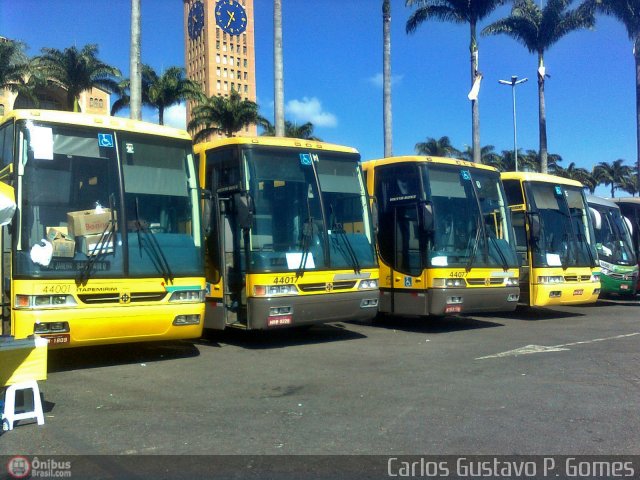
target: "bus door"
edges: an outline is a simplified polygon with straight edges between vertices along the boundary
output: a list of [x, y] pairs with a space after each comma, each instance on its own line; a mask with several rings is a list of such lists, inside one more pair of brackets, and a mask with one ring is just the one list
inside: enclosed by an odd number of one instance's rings
[[212, 208], [212, 221], [207, 240], [209, 265], [206, 279], [216, 291], [215, 295], [221, 303], [218, 307], [208, 310], [206, 328], [223, 329], [229, 325], [246, 324], [246, 303], [245, 282], [246, 276], [244, 252], [246, 225], [241, 224], [247, 222], [247, 195], [241, 193], [243, 189], [241, 164], [238, 150], [234, 148], [207, 151], [207, 178], [211, 180], [211, 189], [213, 193]]
[[376, 173], [379, 213], [378, 243], [381, 257], [381, 310], [388, 313], [412, 315], [425, 315], [427, 310], [423, 268], [424, 246], [421, 241], [421, 226], [418, 220], [419, 200], [419, 173], [416, 165], [399, 165], [380, 168]]

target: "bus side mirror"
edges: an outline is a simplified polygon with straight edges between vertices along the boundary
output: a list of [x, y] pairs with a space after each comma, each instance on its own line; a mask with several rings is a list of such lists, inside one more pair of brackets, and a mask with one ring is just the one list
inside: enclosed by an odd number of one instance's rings
[[213, 202], [211, 192], [207, 190], [201, 190], [202, 208], [202, 224], [205, 234], [209, 235], [211, 232], [211, 216], [213, 212]]
[[425, 203], [419, 203], [419, 213], [423, 231], [428, 233], [432, 231], [434, 227], [433, 208], [431, 204]]
[[14, 188], [4, 183], [0, 182], [0, 226], [8, 225], [11, 221], [16, 211], [15, 194]]
[[375, 235], [377, 235], [379, 230], [379, 214], [378, 210], [377, 201], [375, 197], [371, 197], [372, 202], [371, 203], [371, 212], [373, 227]]
[[540, 218], [538, 213], [536, 212], [529, 212], [529, 222], [531, 230], [532, 237], [536, 238], [539, 237], [541, 231]]
[[250, 195], [246, 193], [235, 193], [233, 196], [236, 213], [236, 218], [238, 225], [241, 229], [248, 229], [252, 227], [254, 213], [253, 202]]

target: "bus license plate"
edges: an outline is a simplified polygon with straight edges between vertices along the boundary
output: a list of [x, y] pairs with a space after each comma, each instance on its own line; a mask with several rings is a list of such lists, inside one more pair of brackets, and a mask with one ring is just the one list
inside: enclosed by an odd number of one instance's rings
[[621, 284], [620, 287], [621, 290], [628, 290], [629, 288], [630, 287], [626, 284]]
[[45, 338], [49, 341], [49, 345], [53, 345], [68, 344], [70, 343], [70, 334], [57, 334], [53, 335], [42, 335], [43, 338]]
[[583, 289], [576, 289], [575, 291], [574, 289], [573, 295], [576, 296], [583, 295]]
[[460, 305], [447, 305], [445, 308], [445, 313], [460, 313], [462, 310], [462, 306]]
[[267, 326], [270, 327], [277, 326], [288, 325], [292, 324], [292, 316], [290, 315], [281, 315], [283, 316], [272, 317], [268, 317], [267, 320]]

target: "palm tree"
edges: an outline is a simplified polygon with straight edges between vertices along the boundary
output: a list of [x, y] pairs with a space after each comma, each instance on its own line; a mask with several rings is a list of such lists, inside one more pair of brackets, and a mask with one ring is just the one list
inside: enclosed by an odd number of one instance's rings
[[283, 136], [285, 131], [284, 120], [284, 88], [282, 34], [282, 0], [274, 0], [274, 98], [275, 128], [276, 136]]
[[587, 27], [592, 27], [595, 22], [592, 7], [585, 3], [573, 10], [566, 10], [573, 0], [548, 0], [542, 10], [537, 4], [535, 0], [515, 0], [510, 15], [489, 25], [483, 30], [482, 34], [507, 34], [523, 45], [532, 53], [537, 54], [538, 58], [539, 137], [540, 161], [541, 173], [547, 173], [548, 169], [546, 114], [544, 90], [546, 77], [544, 61], [544, 53], [559, 40], [570, 32]]
[[634, 46], [633, 52], [635, 63], [636, 107], [636, 139], [637, 147], [636, 170], [637, 175], [640, 175], [640, 3], [636, 1], [622, 0], [594, 0], [595, 5], [598, 10], [608, 15], [613, 16], [623, 23], [627, 31], [628, 35]]
[[160, 126], [164, 124], [164, 110], [185, 100], [203, 100], [205, 97], [201, 87], [198, 83], [185, 77], [185, 69], [176, 66], [167, 68], [159, 77], [153, 70], [147, 72], [150, 78], [150, 82], [147, 95], [150, 106], [158, 110], [159, 122]]
[[[430, 19], [460, 23], [468, 23], [470, 27], [470, 44], [469, 48], [471, 63], [471, 85], [481, 78], [478, 68], [478, 47], [476, 35], [476, 27], [478, 22], [490, 14], [506, 0], [406, 0], [406, 6], [418, 6], [409, 18], [406, 25], [406, 33], [413, 33], [419, 25]], [[472, 108], [472, 144], [474, 153], [473, 158], [476, 163], [481, 163], [479, 124], [479, 110], [477, 98], [471, 100]]]
[[30, 72], [29, 60], [24, 52], [26, 48], [26, 44], [16, 41], [7, 40], [5, 41], [0, 41], [0, 90], [8, 90], [15, 93], [19, 93], [26, 88], [26, 82]]
[[[493, 166], [497, 168], [496, 165], [500, 164], [501, 159], [499, 154], [495, 152], [495, 147], [492, 145], [486, 145], [481, 148], [481, 163], [487, 165]], [[458, 152], [459, 158], [469, 161], [473, 161], [473, 148], [467, 145], [464, 151]]]
[[[150, 65], [143, 64], [141, 68], [141, 104], [158, 110], [159, 124], [164, 125], [164, 111], [171, 106], [186, 100], [192, 100], [199, 101], [205, 98], [200, 85], [196, 82], [185, 77], [185, 70], [180, 67], [169, 67], [160, 77]], [[112, 106], [111, 111], [112, 115], [130, 105], [131, 99], [129, 95], [130, 79], [124, 79], [118, 85], [117, 93], [119, 97]]]
[[382, 12], [383, 18], [383, 120], [384, 142], [384, 157], [390, 157], [393, 155], [392, 150], [392, 119], [391, 96], [391, 9], [390, 0], [383, 0]]
[[591, 173], [586, 169], [581, 167], [577, 167], [575, 162], [571, 162], [565, 169], [557, 165], [554, 170], [554, 175], [578, 181], [584, 185], [592, 194], [597, 186], [597, 182]]
[[[296, 138], [317, 141], [322, 141], [320, 138], [313, 135], [314, 126], [311, 122], [307, 122], [301, 125], [298, 125], [289, 121], [285, 120], [284, 125], [285, 127], [284, 136], [291, 138]], [[275, 126], [270, 123], [267, 119], [261, 117], [259, 120], [259, 124], [264, 130], [261, 136], [275, 136]]]
[[632, 171], [629, 176], [624, 178], [619, 185], [620, 189], [634, 196], [640, 192], [640, 183], [638, 179], [638, 175], [636, 171]]
[[258, 106], [255, 102], [248, 100], [243, 100], [237, 91], [233, 90], [228, 97], [213, 95], [195, 106], [192, 113], [192, 119], [188, 125], [188, 129], [194, 131], [199, 130], [194, 136], [194, 142], [200, 142], [213, 133], [222, 133], [231, 138], [234, 133], [249, 125], [259, 123], [261, 117], [258, 114]]
[[66, 106], [68, 110], [78, 112], [79, 108], [78, 99], [81, 93], [95, 87], [100, 88], [109, 92], [117, 91], [118, 85], [116, 78], [120, 76], [120, 70], [103, 62], [97, 58], [98, 48], [96, 44], [88, 44], [79, 51], [75, 46], [67, 48], [62, 51], [52, 48], [43, 48], [41, 56], [37, 57], [36, 65], [48, 82], [59, 88], [66, 90], [67, 94]]
[[141, 60], [140, 23], [140, 0], [131, 0], [131, 28], [130, 51], [130, 91], [131, 95], [130, 102], [130, 118], [137, 120], [141, 120], [142, 116], [142, 83]]
[[625, 159], [618, 159], [611, 163], [605, 162], [601, 162], [594, 166], [593, 174], [598, 184], [611, 185], [611, 197], [615, 198], [615, 189], [620, 187], [621, 183], [630, 175], [632, 171], [631, 167], [624, 165]]
[[429, 137], [426, 142], [421, 142], [416, 144], [415, 147], [417, 154], [421, 155], [445, 157], [455, 157], [460, 155], [460, 152], [454, 147], [452, 145], [448, 136], [444, 136], [439, 139]]

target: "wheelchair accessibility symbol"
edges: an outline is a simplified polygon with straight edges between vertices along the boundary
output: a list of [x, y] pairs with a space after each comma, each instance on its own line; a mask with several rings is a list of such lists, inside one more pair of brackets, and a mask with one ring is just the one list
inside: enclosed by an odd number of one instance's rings
[[411, 287], [412, 285], [412, 277], [409, 277], [405, 276], [404, 279], [404, 286], [407, 287]]
[[112, 148], [114, 147], [113, 136], [112, 134], [103, 134], [99, 133], [98, 136], [99, 147], [107, 147]]

